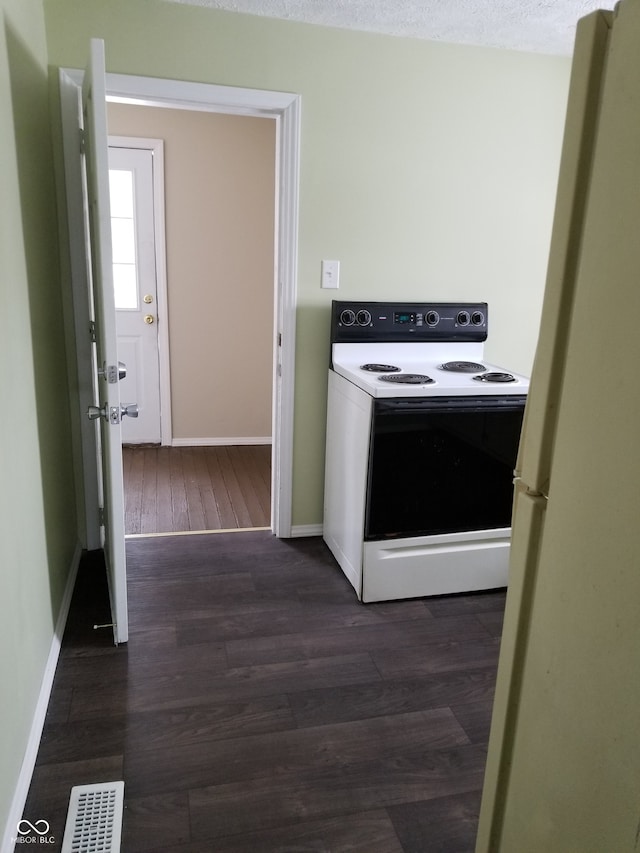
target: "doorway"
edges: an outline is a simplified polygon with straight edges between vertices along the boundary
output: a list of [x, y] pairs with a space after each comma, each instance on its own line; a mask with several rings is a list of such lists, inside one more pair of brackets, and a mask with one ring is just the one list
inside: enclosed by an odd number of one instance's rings
[[[277, 295], [275, 309], [275, 356], [273, 366], [273, 446], [271, 530], [279, 537], [291, 536], [295, 327], [300, 111], [300, 98], [296, 95], [122, 75], [107, 74], [107, 95], [109, 99], [171, 108], [270, 117], [276, 121], [277, 179], [278, 192], [277, 213]], [[87, 284], [83, 261], [77, 254], [72, 243], [70, 260], [74, 294], [74, 326], [78, 343], [77, 364], [80, 392], [78, 417], [82, 462], [81, 474], [84, 488], [84, 501], [79, 510], [87, 528], [83, 540], [90, 547], [98, 539], [99, 515], [92, 460], [95, 456], [94, 437], [86, 422], [86, 405], [84, 379], [90, 342], [83, 331], [89, 326], [84, 306]], [[65, 155], [67, 202], [70, 208], [69, 219], [73, 234], [75, 217], [81, 217], [80, 207], [76, 202], [80, 194], [80, 183], [74, 163], [76, 156], [78, 87], [83, 73], [68, 69], [60, 69], [61, 106]]]
[[[143, 169], [137, 162], [142, 155], [151, 160], [150, 142], [160, 148], [160, 175], [154, 184], [163, 188], [166, 242], [165, 295], [160, 285], [157, 309], [154, 284], [141, 266], [137, 291], [135, 261], [137, 253], [144, 260], [144, 245], [134, 252], [134, 233], [154, 232], [142, 221], [136, 230], [127, 218], [115, 220], [116, 228], [132, 235], [123, 245], [123, 277], [129, 283], [117, 321], [127, 332], [118, 341], [129, 373], [122, 385], [123, 400], [136, 400], [140, 410], [138, 419], [122, 423], [125, 486], [125, 522], [127, 534], [263, 527], [269, 525], [274, 344], [276, 167], [276, 122], [270, 117], [241, 116], [109, 102], [110, 160], [123, 171], [114, 172], [130, 188], [134, 174], [141, 204], [123, 204], [137, 220], [145, 209]], [[141, 429], [154, 402], [153, 383], [136, 380], [144, 343], [160, 331], [165, 335], [159, 342], [167, 376], [162, 397], [163, 413], [174, 403], [161, 443], [151, 428]], [[156, 252], [159, 270], [163, 269], [161, 252]], [[129, 447], [162, 443], [163, 447]]]

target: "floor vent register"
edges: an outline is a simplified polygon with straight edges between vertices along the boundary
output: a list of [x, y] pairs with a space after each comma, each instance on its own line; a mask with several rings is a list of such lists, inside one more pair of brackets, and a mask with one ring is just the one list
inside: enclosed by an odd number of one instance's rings
[[72, 787], [61, 853], [120, 853], [124, 795], [124, 781], [104, 783]]

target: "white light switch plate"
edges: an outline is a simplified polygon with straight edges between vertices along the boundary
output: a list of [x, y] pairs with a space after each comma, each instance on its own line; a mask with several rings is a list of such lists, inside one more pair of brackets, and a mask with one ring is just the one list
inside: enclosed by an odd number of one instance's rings
[[339, 283], [340, 262], [337, 260], [323, 260], [321, 264], [321, 287], [327, 289], [338, 289]]

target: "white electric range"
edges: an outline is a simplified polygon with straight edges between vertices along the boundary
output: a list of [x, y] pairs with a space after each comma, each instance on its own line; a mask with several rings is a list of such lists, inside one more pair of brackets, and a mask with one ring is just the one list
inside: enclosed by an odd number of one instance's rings
[[325, 479], [324, 539], [361, 600], [367, 602], [494, 588], [506, 585], [513, 490], [512, 481], [529, 379], [483, 360], [483, 348], [488, 326], [487, 303], [334, 302], [332, 306]]

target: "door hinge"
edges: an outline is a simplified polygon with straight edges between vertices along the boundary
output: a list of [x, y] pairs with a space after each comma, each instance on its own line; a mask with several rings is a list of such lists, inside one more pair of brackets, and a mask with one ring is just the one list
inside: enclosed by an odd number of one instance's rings
[[281, 347], [282, 345], [282, 334], [280, 331], [278, 334], [278, 347]]
[[95, 321], [90, 321], [89, 324], [89, 331], [90, 339], [92, 343], [96, 343], [97, 342], [96, 333], [96, 326]]
[[98, 513], [99, 525], [104, 528], [105, 522], [105, 516], [104, 507], [99, 507], [98, 509]]
[[81, 155], [84, 155], [86, 150], [86, 136], [85, 132], [83, 128], [79, 128], [79, 143], [80, 151]]

